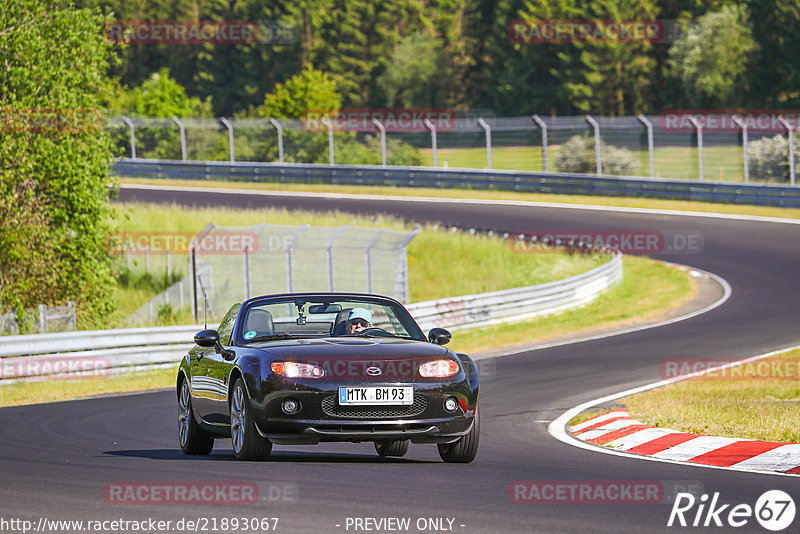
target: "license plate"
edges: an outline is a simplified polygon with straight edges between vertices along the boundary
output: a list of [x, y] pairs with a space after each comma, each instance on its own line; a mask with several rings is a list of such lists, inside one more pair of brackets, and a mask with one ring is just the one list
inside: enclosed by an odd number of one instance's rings
[[413, 404], [413, 386], [363, 387], [348, 387], [340, 386], [338, 390], [339, 392], [339, 405], [409, 405]]

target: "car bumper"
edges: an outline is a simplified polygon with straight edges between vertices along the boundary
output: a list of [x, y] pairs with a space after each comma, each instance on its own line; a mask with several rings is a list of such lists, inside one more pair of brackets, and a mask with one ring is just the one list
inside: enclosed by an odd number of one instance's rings
[[412, 443], [453, 443], [472, 429], [474, 417], [461, 416], [456, 418], [425, 420], [335, 421], [329, 420], [297, 420], [289, 422], [282, 422], [281, 426], [287, 431], [279, 432], [265, 432], [259, 424], [255, 425], [260, 435], [275, 444], [284, 445], [316, 444], [320, 442], [344, 441], [355, 442], [410, 439]]

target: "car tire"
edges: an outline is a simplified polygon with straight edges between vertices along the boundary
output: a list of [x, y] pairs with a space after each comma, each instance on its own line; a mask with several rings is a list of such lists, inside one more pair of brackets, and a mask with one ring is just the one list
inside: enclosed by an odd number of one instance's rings
[[235, 381], [232, 392], [230, 404], [231, 432], [231, 437], [234, 453], [237, 459], [246, 461], [266, 459], [270, 454], [272, 449], [272, 443], [260, 435], [256, 430], [249, 398], [243, 380], [240, 378]]
[[375, 448], [379, 456], [386, 457], [403, 457], [408, 451], [410, 442], [408, 439], [404, 440], [389, 440], [387, 439], [374, 442]]
[[477, 454], [479, 442], [480, 427], [479, 410], [476, 409], [473, 425], [470, 431], [456, 442], [449, 444], [438, 444], [438, 448], [440, 456], [445, 463], [469, 463], [473, 461]]
[[178, 431], [179, 443], [183, 452], [188, 455], [207, 455], [211, 453], [214, 444], [214, 440], [210, 433], [203, 430], [199, 425], [195, 419], [191, 403], [191, 392], [187, 379], [183, 379], [178, 397]]

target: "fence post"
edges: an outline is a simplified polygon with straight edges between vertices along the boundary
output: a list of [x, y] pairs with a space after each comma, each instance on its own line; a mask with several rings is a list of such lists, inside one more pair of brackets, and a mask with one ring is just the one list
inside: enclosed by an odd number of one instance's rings
[[492, 170], [492, 152], [491, 131], [490, 127], [482, 117], [479, 117], [478, 120], [479, 125], [483, 128], [485, 132], [486, 144], [487, 168]]
[[68, 301], [67, 306], [68, 309], [67, 314], [68, 315], [67, 320], [67, 328], [70, 330], [77, 330], [76, 307], [74, 301]]
[[743, 159], [744, 169], [744, 182], [747, 183], [749, 182], [749, 165], [748, 144], [748, 140], [747, 125], [742, 121], [740, 117], [736, 115], [732, 115], [732, 121], [736, 124], [741, 128], [742, 132]]
[[327, 127], [328, 131], [329, 157], [329, 161], [330, 165], [335, 165], [334, 148], [333, 123], [326, 117], [322, 119], [322, 123]]
[[40, 304], [38, 308], [39, 308], [39, 329], [40, 333], [47, 333], [47, 306], [44, 304]]
[[381, 152], [381, 156], [382, 166], [386, 166], [387, 164], [386, 143], [385, 128], [378, 119], [373, 118], [372, 121], [373, 125], [378, 129], [380, 136]]
[[703, 148], [702, 125], [698, 122], [694, 116], [690, 115], [689, 114], [688, 118], [696, 128], [697, 132], [698, 159], [699, 175], [699, 180], [704, 180], [704, 167]]
[[230, 158], [230, 162], [235, 162], [234, 143], [234, 132], [233, 125], [224, 117], [220, 117], [220, 120], [224, 126], [228, 129], [229, 150]]
[[380, 230], [367, 242], [365, 252], [366, 269], [367, 293], [372, 293], [372, 280], [371, 257], [371, 250], [374, 245], [385, 231], [386, 230]]
[[294, 291], [293, 286], [293, 275], [292, 248], [295, 242], [307, 229], [310, 226], [307, 224], [299, 229], [286, 244], [286, 257], [287, 267], [286, 265], [287, 273], [287, 292], [290, 293]]
[[269, 122], [276, 128], [278, 137], [278, 149], [279, 163], [284, 163], [284, 151], [283, 142], [282, 127], [278, 121], [274, 118], [270, 118]]
[[600, 132], [599, 125], [596, 120], [587, 114], [585, 115], [585, 119], [592, 127], [594, 131], [595, 145], [596, 167], [596, 174], [601, 176], [602, 172], [602, 164], [601, 145]]
[[185, 129], [184, 125], [181, 120], [174, 116], [170, 118], [179, 126], [180, 132], [180, 137], [182, 158], [183, 162], [187, 160], [186, 139], [185, 133]]
[[127, 267], [130, 270], [132, 266], [131, 255], [131, 251], [130, 249], [127, 245], [125, 251]]
[[794, 130], [782, 115], [778, 117], [779, 122], [786, 128], [788, 134], [789, 148], [790, 183], [791, 185], [795, 185], [795, 170], [794, 147]]
[[347, 225], [343, 225], [335, 232], [327, 244], [328, 275], [329, 287], [329, 291], [333, 292], [335, 290], [334, 285], [334, 276], [333, 247], [335, 242], [341, 234], [345, 232], [350, 227]]
[[400, 250], [399, 255], [400, 268], [398, 270], [395, 289], [399, 300], [404, 303], [408, 303], [409, 299], [409, 284], [408, 269], [407, 252], [406, 248], [410, 242], [412, 240], [420, 233], [421, 229], [417, 226], [399, 245]]
[[543, 172], [549, 172], [548, 157], [547, 124], [536, 114], [532, 115], [532, 120], [538, 125], [541, 130], [542, 134], [542, 148], [543, 168]]
[[243, 263], [244, 285], [244, 299], [246, 300], [250, 298], [250, 276], [249, 253], [249, 246], [245, 246], [243, 253]]
[[133, 122], [126, 116], [122, 115], [122, 119], [124, 123], [128, 125], [130, 133], [130, 137], [131, 159], [137, 159], [136, 153], [135, 132], [135, 128]]
[[149, 245], [145, 247], [145, 252], [144, 250], [145, 256], [145, 263], [146, 271], [149, 275], [150, 271], [150, 249]]
[[198, 320], [198, 309], [197, 282], [196, 259], [196, 249], [191, 247], [190, 252], [190, 266], [192, 281], [192, 309], [194, 321], [197, 322]]
[[438, 167], [437, 141], [437, 132], [435, 127], [431, 121], [426, 118], [423, 122], [426, 127], [431, 133], [431, 141], [432, 151], [433, 167]]
[[169, 250], [167, 250], [166, 253], [166, 266], [167, 276], [168, 280], [171, 279], [172, 270], [171, 269], [171, 254]]
[[640, 114], [636, 117], [643, 123], [647, 130], [648, 152], [649, 157], [650, 177], [655, 177], [654, 149], [654, 144], [652, 123], [642, 114]]

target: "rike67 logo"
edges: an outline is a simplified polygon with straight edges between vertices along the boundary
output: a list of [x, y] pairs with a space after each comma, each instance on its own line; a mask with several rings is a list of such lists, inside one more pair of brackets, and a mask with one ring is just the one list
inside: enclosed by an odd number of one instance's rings
[[690, 493], [678, 493], [675, 500], [667, 523], [668, 527], [676, 526], [707, 527], [711, 526], [736, 528], [751, 524], [753, 518], [765, 529], [776, 532], [784, 530], [793, 523], [796, 512], [795, 502], [786, 492], [779, 490], [770, 490], [761, 495], [757, 500], [754, 506], [744, 503], [734, 505], [728, 504], [719, 504], [720, 493], [716, 491], [710, 499], [708, 494], [701, 495], [699, 499]]

